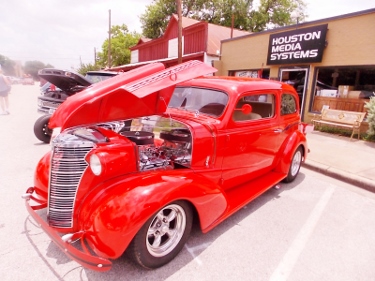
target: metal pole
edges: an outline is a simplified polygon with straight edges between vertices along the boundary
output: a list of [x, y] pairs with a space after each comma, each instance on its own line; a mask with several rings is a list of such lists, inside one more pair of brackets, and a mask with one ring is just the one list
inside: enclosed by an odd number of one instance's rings
[[233, 38], [234, 24], [234, 15], [232, 11], [231, 24], [231, 37], [229, 38]]
[[108, 68], [110, 68], [112, 63], [111, 60], [111, 10], [109, 10], [109, 29], [108, 34], [109, 32], [108, 45]]
[[182, 62], [182, 17], [181, 4], [182, 6], [181, 0], [176, 0], [177, 9], [178, 19], [178, 64], [181, 64]]

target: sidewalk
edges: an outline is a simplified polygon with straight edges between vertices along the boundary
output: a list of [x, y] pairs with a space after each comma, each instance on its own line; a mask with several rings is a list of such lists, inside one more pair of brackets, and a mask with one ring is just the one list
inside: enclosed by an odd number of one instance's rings
[[308, 147], [310, 151], [304, 164], [303, 167], [314, 170], [327, 175], [357, 186], [375, 193], [375, 143], [362, 141], [355, 138], [351, 140], [347, 137], [343, 137], [318, 131], [314, 131], [307, 134]]

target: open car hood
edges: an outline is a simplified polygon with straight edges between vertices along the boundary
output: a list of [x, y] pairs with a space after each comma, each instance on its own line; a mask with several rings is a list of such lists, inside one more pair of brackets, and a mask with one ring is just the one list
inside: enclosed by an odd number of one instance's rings
[[143, 116], [161, 114], [165, 112], [174, 90], [176, 84], [207, 74], [218, 71], [216, 69], [200, 61], [189, 61], [166, 69], [162, 63], [155, 63], [143, 66], [96, 84], [70, 97], [60, 105], [52, 116], [49, 123], [49, 128], [55, 128], [59, 127], [63, 130], [69, 127], [129, 119]]
[[87, 87], [93, 84], [91, 82], [79, 73], [68, 71], [51, 68], [47, 68], [39, 70], [38, 75], [42, 78], [54, 85], [58, 88], [66, 92], [70, 92], [72, 88], [79, 86], [80, 87]]

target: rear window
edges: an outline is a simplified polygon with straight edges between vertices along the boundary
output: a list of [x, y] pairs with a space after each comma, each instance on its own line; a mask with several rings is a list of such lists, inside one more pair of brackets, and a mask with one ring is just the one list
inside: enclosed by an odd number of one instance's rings
[[115, 75], [111, 75], [97, 74], [98, 73], [93, 74], [87, 73], [85, 77], [88, 80], [92, 83], [97, 83], [108, 79], [113, 77]]
[[281, 115], [283, 115], [292, 114], [297, 112], [297, 102], [294, 96], [290, 94], [282, 94], [281, 103]]

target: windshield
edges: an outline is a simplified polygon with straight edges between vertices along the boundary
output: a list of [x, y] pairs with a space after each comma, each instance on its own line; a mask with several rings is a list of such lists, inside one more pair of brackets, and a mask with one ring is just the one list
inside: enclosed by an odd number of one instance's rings
[[215, 90], [203, 88], [187, 87], [176, 87], [169, 104], [169, 108], [178, 108], [187, 110], [192, 111], [197, 111], [200, 113], [206, 114], [217, 117], [221, 116], [227, 104], [228, 100], [228, 95], [223, 92]]
[[92, 83], [97, 83], [108, 79], [116, 75], [110, 74], [105, 74], [91, 73], [87, 73], [85, 77], [88, 80]]

